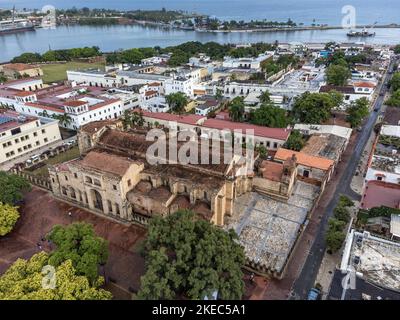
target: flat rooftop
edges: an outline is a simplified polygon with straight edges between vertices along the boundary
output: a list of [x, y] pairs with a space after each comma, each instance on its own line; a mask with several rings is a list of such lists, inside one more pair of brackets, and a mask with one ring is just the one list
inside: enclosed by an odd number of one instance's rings
[[[356, 232], [353, 235], [353, 239], [349, 257], [349, 262], [355, 269], [355, 271], [361, 273], [363, 279], [376, 284], [384, 288], [400, 291], [400, 243], [386, 240], [370, 235], [366, 236], [362, 233]], [[354, 263], [355, 257], [359, 257], [359, 263]]]
[[384, 206], [392, 208], [400, 208], [400, 184], [389, 183], [381, 181], [370, 180], [366, 185], [364, 193], [361, 204], [361, 208], [366, 209], [377, 207]]
[[284, 270], [287, 261], [299, 234], [300, 229], [304, 222], [309, 211], [312, 207], [314, 201], [318, 195], [320, 188], [316, 186], [297, 181], [292, 195], [288, 201], [280, 201], [264, 195], [259, 194], [255, 192], [248, 193], [236, 199], [234, 205], [234, 212], [232, 217], [227, 217], [225, 223], [224, 229], [234, 229], [239, 236], [239, 241], [244, 247], [246, 257], [250, 265], [254, 264], [259, 266], [269, 272], [281, 274]]
[[8, 131], [9, 130], [20, 127], [21, 125], [29, 123], [38, 120], [38, 118], [30, 116], [25, 116], [20, 114], [16, 112], [7, 110], [8, 111], [2, 112], [0, 110], [0, 132]]

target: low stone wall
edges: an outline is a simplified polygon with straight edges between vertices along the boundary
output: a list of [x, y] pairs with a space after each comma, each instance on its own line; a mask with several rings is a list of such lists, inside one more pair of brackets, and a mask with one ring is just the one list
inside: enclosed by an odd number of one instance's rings
[[35, 175], [19, 171], [21, 172], [17, 172], [17, 174], [24, 178], [32, 184], [39, 187], [43, 188], [47, 190], [52, 191], [50, 180], [46, 178], [35, 176]]

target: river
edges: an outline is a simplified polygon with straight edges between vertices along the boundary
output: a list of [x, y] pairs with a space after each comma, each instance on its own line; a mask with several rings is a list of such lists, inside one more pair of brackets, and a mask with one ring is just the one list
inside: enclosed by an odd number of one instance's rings
[[[50, 49], [61, 49], [88, 46], [98, 46], [104, 51], [110, 51], [135, 47], [158, 46], [166, 47], [188, 41], [215, 41], [221, 43], [252, 43], [261, 41], [268, 42], [320, 42], [335, 41], [340, 42], [361, 41], [373, 43], [396, 44], [400, 42], [400, 29], [375, 29], [376, 36], [362, 39], [348, 38], [345, 30], [325, 30], [273, 32], [208, 33], [153, 27], [131, 26], [119, 26], [60, 26], [53, 30], [39, 29], [33, 32], [0, 36], [0, 61], [6, 61], [24, 52], [37, 52], [42, 53]], [[88, 6], [94, 8], [104, 7], [122, 9], [158, 9], [162, 7], [169, 9], [180, 9], [208, 14], [223, 19], [267, 19], [285, 21], [290, 17], [294, 22], [309, 24], [315, 19], [315, 23], [327, 23], [331, 25], [340, 25], [342, 16], [341, 11], [342, 6], [347, 4], [354, 5], [356, 9], [357, 24], [371, 24], [376, 21], [380, 24], [399, 23], [400, 1], [396, 0], [252, 0], [245, 1], [231, 0], [149, 0], [145, 2], [139, 1], [115, 0], [111, 2], [102, 0], [93, 0], [89, 1], [73, 0], [69, 1], [53, 0], [46, 1], [38, 0], [25, 1], [21, 0], [10, 1], [6, 0], [0, 0], [0, 7], [9, 7], [15, 4], [17, 8], [38, 8], [46, 4], [52, 4], [57, 7]]]

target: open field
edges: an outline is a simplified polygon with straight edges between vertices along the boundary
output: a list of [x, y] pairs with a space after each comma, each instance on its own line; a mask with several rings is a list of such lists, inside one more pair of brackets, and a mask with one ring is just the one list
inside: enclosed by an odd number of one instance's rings
[[49, 64], [40, 66], [44, 74], [43, 79], [44, 83], [50, 83], [62, 81], [67, 79], [66, 70], [73, 70], [93, 68], [98, 68], [104, 71], [105, 64], [100, 62], [96, 63], [78, 62], [67, 62], [69, 63]]
[[48, 165], [52, 165], [68, 161], [79, 157], [79, 155], [80, 155], [78, 146], [76, 146], [64, 152], [59, 154], [52, 158], [47, 159], [44, 163], [47, 164], [35, 170], [29, 172], [37, 176], [46, 177], [50, 176], [49, 175], [48, 170]]

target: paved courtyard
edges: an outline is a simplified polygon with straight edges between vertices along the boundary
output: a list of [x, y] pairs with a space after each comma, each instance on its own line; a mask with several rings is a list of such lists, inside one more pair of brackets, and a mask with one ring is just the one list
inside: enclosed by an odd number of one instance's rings
[[246, 256], [250, 263], [259, 264], [271, 272], [281, 273], [285, 266], [287, 260], [299, 234], [300, 229], [303, 224], [310, 209], [319, 191], [318, 187], [298, 181], [295, 186], [293, 193], [289, 200], [285, 202], [274, 199], [254, 192], [246, 194], [235, 201], [234, 213], [231, 217], [226, 219], [226, 228], [233, 228], [239, 236], [240, 241], [244, 247]]
[[[37, 245], [41, 238], [49, 232], [54, 225], [59, 224], [66, 225], [72, 222], [82, 221], [93, 224], [97, 234], [108, 240], [109, 244], [109, 258], [104, 270], [105, 275], [108, 282], [107, 289], [113, 292], [116, 298], [125, 299], [130, 298], [129, 288], [139, 290], [140, 277], [144, 272], [144, 261], [139, 252], [140, 244], [146, 236], [146, 230], [140, 226], [132, 225], [125, 225], [96, 215], [56, 199], [47, 192], [34, 187], [26, 196], [25, 200], [26, 204], [21, 209], [21, 217], [12, 233], [0, 239], [0, 275], [18, 258], [29, 258], [40, 250]], [[51, 250], [47, 245], [43, 244], [43, 250]], [[71, 218], [67, 212], [72, 212]]]

